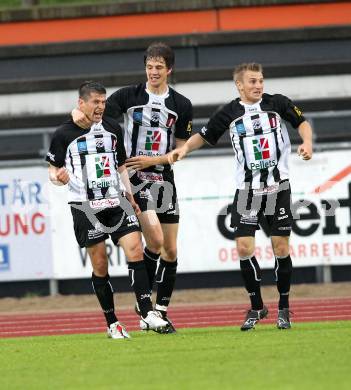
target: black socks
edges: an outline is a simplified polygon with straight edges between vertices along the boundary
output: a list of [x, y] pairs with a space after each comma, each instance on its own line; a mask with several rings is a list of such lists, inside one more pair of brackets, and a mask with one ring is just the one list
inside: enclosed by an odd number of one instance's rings
[[144, 249], [144, 259], [148, 277], [150, 288], [152, 293], [153, 282], [154, 284], [155, 275], [159, 257], [160, 257], [160, 254], [158, 254], [151, 252], [146, 246]]
[[128, 266], [129, 274], [130, 281], [135, 293], [136, 298], [142, 317], [145, 318], [148, 312], [153, 310], [152, 305], [151, 298], [150, 287], [145, 261], [141, 260], [136, 262], [128, 262]]
[[287, 257], [276, 257], [275, 262], [275, 271], [277, 286], [280, 295], [279, 304], [279, 310], [286, 308], [289, 308], [289, 294], [291, 282], [292, 270], [292, 262], [289, 254]]
[[98, 277], [93, 272], [92, 277], [92, 285], [95, 293], [98, 299], [106, 319], [108, 326], [113, 323], [117, 321], [117, 318], [114, 311], [115, 310], [114, 306], [113, 291], [112, 285], [110, 283], [108, 274], [103, 277]]
[[240, 264], [241, 272], [244, 282], [245, 287], [249, 294], [251, 305], [253, 310], [261, 310], [263, 307], [263, 303], [261, 295], [260, 285], [261, 279], [261, 271], [258, 263], [255, 257], [254, 256], [243, 259], [240, 259]]
[[177, 261], [171, 262], [166, 261], [161, 258], [157, 269], [156, 278], [156, 282], [158, 285], [157, 292], [156, 305], [155, 307], [157, 310], [166, 311], [170, 301], [173, 291], [175, 283], [176, 277], [177, 265]]

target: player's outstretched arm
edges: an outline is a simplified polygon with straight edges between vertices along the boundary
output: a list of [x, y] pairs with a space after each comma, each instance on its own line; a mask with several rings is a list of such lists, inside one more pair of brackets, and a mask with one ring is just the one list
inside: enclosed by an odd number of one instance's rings
[[313, 150], [312, 135], [312, 129], [310, 125], [306, 120], [299, 125], [298, 130], [300, 135], [302, 139], [302, 143], [298, 148], [297, 152], [299, 156], [301, 156], [303, 160], [310, 160], [312, 157]]
[[[172, 152], [166, 153], [168, 154], [157, 156], [140, 156], [132, 157], [126, 160], [126, 165], [128, 169], [132, 169], [137, 171], [145, 169], [151, 166], [173, 164], [174, 162], [172, 159]], [[176, 138], [176, 149], [184, 145], [186, 141], [182, 139]]]
[[68, 183], [70, 179], [69, 174], [66, 168], [63, 167], [59, 168], [54, 166], [50, 164], [49, 167], [49, 178], [52, 183], [56, 185], [60, 186], [64, 185]]
[[126, 166], [128, 169], [139, 170], [145, 169], [151, 166], [158, 165], [164, 165], [169, 164], [169, 154], [165, 154], [167, 155], [157, 156], [142, 156], [132, 157], [126, 160]]
[[176, 149], [171, 152], [171, 158], [173, 162], [175, 162], [183, 159], [188, 154], [191, 152], [200, 148], [205, 144], [205, 140], [198, 134], [191, 136], [181, 147], [177, 147]]

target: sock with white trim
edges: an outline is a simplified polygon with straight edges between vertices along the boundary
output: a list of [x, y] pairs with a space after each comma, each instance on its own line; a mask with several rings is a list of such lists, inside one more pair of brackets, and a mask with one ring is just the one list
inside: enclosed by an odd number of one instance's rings
[[144, 259], [147, 272], [150, 286], [152, 292], [153, 283], [154, 283], [157, 266], [160, 255], [159, 253], [157, 254], [151, 251], [146, 247], [144, 249]]
[[279, 304], [279, 311], [285, 308], [289, 308], [289, 295], [291, 282], [292, 270], [292, 263], [290, 255], [289, 255], [285, 257], [280, 257], [276, 256], [275, 261], [275, 273], [277, 285], [278, 290], [280, 295]]
[[156, 276], [157, 290], [156, 305], [156, 309], [166, 311], [170, 301], [174, 288], [176, 278], [177, 266], [177, 260], [173, 262], [168, 262], [161, 258], [157, 269]]
[[115, 312], [113, 293], [113, 289], [110, 281], [109, 274], [103, 277], [99, 277], [92, 273], [92, 285], [95, 293], [98, 299], [106, 320], [108, 326], [113, 323], [118, 321]]
[[254, 255], [246, 258], [240, 258], [240, 264], [241, 272], [244, 282], [245, 287], [248, 292], [250, 298], [251, 304], [253, 310], [261, 310], [263, 307], [263, 301], [262, 301], [260, 285], [261, 279], [261, 271], [258, 263]]
[[148, 312], [153, 310], [151, 298], [149, 281], [147, 272], [144, 260], [133, 262], [128, 262], [128, 267], [130, 283], [133, 288], [140, 311], [143, 318], [145, 318]]

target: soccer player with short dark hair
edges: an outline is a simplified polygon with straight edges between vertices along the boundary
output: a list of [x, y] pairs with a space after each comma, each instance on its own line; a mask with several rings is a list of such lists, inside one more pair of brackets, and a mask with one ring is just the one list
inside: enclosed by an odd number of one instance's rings
[[[175, 284], [177, 265], [177, 239], [179, 219], [179, 212], [177, 196], [172, 167], [169, 163], [169, 153], [173, 148], [182, 146], [191, 135], [192, 127], [192, 106], [191, 102], [168, 85], [168, 77], [171, 73], [174, 65], [174, 54], [172, 48], [161, 42], [157, 42], [150, 45], [145, 52], [144, 60], [147, 82], [122, 88], [113, 93], [107, 100], [105, 115], [117, 119], [123, 114], [124, 120], [124, 142], [128, 159], [126, 165], [131, 171], [130, 180], [134, 190], [135, 201], [139, 205], [141, 212], [138, 216], [146, 243], [144, 250], [144, 258], [147, 268], [150, 285], [156, 280], [157, 290], [155, 309], [170, 324], [166, 333], [175, 333], [175, 328], [167, 316], [167, 311]], [[86, 125], [86, 117], [76, 109], [72, 113], [74, 121], [82, 127]]]
[[205, 142], [211, 145], [215, 145], [224, 132], [229, 130], [235, 157], [234, 164], [236, 179], [236, 191], [232, 208], [231, 224], [240, 258], [240, 268], [251, 302], [251, 307], [241, 328], [244, 331], [252, 329], [259, 320], [267, 316], [268, 312], [262, 301], [260, 286], [261, 276], [260, 268], [254, 254], [255, 248], [255, 233], [259, 226], [259, 219], [264, 215], [270, 228], [271, 240], [275, 258], [275, 272], [278, 290], [280, 295], [277, 322], [278, 329], [287, 329], [291, 327], [289, 315], [289, 297], [292, 269], [292, 263], [289, 253], [289, 239], [292, 221], [288, 160], [291, 149], [289, 137], [284, 121], [288, 121], [299, 133], [303, 142], [298, 148], [298, 153], [305, 161], [312, 158], [312, 129], [299, 109], [285, 96], [279, 94], [271, 95], [263, 92], [264, 80], [262, 66], [256, 63], [244, 63], [234, 69], [234, 80], [240, 96], [218, 110], [210, 119], [208, 123], [201, 131], [190, 138], [183, 147], [173, 152], [172, 160], [181, 159], [190, 152], [201, 147]]
[[103, 115], [106, 102], [106, 90], [100, 83], [88, 81], [80, 85], [78, 106], [88, 120], [89, 127], [85, 129], [81, 128], [70, 119], [59, 127], [54, 133], [46, 159], [49, 163], [49, 178], [55, 185], [68, 185], [70, 206], [73, 219], [75, 235], [80, 247], [86, 247], [92, 264], [92, 285], [106, 319], [108, 336], [114, 339], [121, 339], [131, 337], [117, 319], [114, 306], [113, 291], [109, 278], [105, 241], [109, 236], [115, 244], [119, 243], [123, 249], [128, 260], [129, 275], [141, 313], [140, 329], [155, 329], [167, 327], [167, 322], [153, 311], [149, 284], [143, 254], [139, 222], [133, 210], [139, 211], [134, 201], [125, 164], [126, 156], [121, 128]]

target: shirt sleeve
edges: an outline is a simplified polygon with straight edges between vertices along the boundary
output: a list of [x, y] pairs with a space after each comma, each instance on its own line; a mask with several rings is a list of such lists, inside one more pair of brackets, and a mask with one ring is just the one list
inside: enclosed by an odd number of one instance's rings
[[192, 129], [193, 109], [190, 100], [186, 99], [186, 102], [183, 107], [181, 111], [178, 115], [178, 118], [175, 125], [175, 131], [174, 136], [179, 139], [185, 139], [183, 140], [189, 139], [192, 133]]
[[48, 162], [52, 165], [59, 168], [64, 166], [65, 165], [65, 161], [67, 149], [67, 146], [61, 130], [56, 130], [54, 134], [53, 135], [50, 146], [45, 159]]
[[105, 108], [104, 115], [112, 118], [116, 120], [118, 120], [122, 114], [126, 112], [127, 110], [126, 106], [128, 97], [128, 92], [126, 88], [122, 88], [110, 95], [106, 102], [106, 106]]
[[232, 120], [228, 112], [228, 106], [225, 106], [216, 111], [211, 117], [208, 122], [206, 126], [203, 127], [199, 133], [202, 138], [208, 143], [213, 146], [217, 143], [220, 138], [229, 128], [230, 124]]
[[301, 110], [287, 97], [283, 95], [276, 95], [276, 97], [279, 109], [278, 111], [281, 117], [288, 122], [295, 128], [297, 128], [300, 124], [306, 120]]
[[125, 149], [124, 144], [123, 134], [122, 129], [118, 124], [115, 128], [116, 128], [117, 141], [117, 145], [116, 149], [118, 165], [119, 167], [125, 164], [126, 158], [127, 158]]

